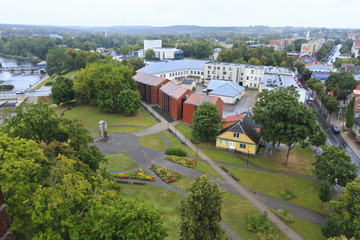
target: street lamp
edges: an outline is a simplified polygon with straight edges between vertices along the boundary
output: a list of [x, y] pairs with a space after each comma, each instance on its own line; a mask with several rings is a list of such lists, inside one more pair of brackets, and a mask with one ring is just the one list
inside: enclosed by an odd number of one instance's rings
[[249, 158], [249, 149], [248, 152], [247, 164], [248, 166]]
[[185, 136], [185, 146], [186, 144], [186, 137], [187, 139], [186, 135], [188, 134], [186, 131]]

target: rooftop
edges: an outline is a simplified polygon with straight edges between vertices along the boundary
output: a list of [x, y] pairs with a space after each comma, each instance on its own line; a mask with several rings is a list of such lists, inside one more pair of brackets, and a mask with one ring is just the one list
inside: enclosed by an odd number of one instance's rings
[[164, 93], [177, 100], [178, 99], [185, 93], [187, 92], [187, 89], [182, 87], [181, 86], [176, 84], [172, 82], [169, 82], [167, 83], [161, 87], [160, 86], [160, 91], [162, 91]]
[[207, 64], [222, 65], [237, 66], [243, 65], [246, 66], [250, 64], [245, 63], [239, 63], [227, 62], [213, 61], [209, 61], [204, 64]]
[[195, 80], [184, 79], [181, 84], [191, 85], [194, 81]]
[[204, 102], [209, 102], [215, 105], [218, 100], [222, 100], [218, 97], [205, 95], [203, 94], [194, 93], [189, 96], [189, 98], [183, 103], [186, 104], [193, 105], [197, 106]]
[[153, 86], [157, 86], [161, 84], [162, 83], [168, 79], [164, 78], [158, 77], [148, 74], [142, 73], [138, 73], [133, 77], [136, 82], [139, 82], [148, 85]]
[[225, 96], [230, 97], [234, 97], [246, 89], [243, 87], [238, 85], [231, 81], [215, 80], [211, 80], [207, 88], [209, 90], [211, 90], [210, 94], [212, 95]]
[[137, 72], [150, 74], [155, 74], [171, 72], [185, 70], [193, 69], [196, 70], [204, 70], [204, 65], [207, 61], [195, 60], [173, 60], [175, 61], [171, 61], [163, 62], [153, 63], [142, 68], [138, 70], [137, 71]]
[[242, 114], [237, 114], [228, 116], [225, 118], [224, 118], [222, 122], [224, 123], [228, 122], [232, 122], [241, 120], [245, 114], [246, 113], [240, 113]]
[[235, 132], [243, 133], [247, 135], [253, 142], [257, 143], [259, 142], [261, 137], [258, 131], [258, 129], [261, 127], [258, 125], [253, 121], [252, 121], [251, 117], [245, 115], [244, 117], [243, 117], [237, 122], [229, 127], [222, 130], [221, 133], [228, 131]]
[[311, 71], [316, 71], [331, 72], [332, 70], [332, 68], [328, 66], [324, 65], [310, 65], [312, 66], [308, 66], [308, 69]]

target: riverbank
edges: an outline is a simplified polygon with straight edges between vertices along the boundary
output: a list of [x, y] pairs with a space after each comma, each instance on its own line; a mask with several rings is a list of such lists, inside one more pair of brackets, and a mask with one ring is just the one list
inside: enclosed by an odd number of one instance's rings
[[28, 60], [34, 63], [38, 63], [42, 60], [39, 59], [36, 59], [28, 57], [18, 56], [14, 55], [0, 54], [0, 56], [8, 58], [13, 58], [19, 60]]

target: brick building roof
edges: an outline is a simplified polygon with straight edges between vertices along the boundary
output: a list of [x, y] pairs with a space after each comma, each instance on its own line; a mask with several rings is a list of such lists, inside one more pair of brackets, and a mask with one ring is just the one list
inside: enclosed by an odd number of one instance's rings
[[215, 103], [220, 100], [223, 101], [218, 97], [205, 95], [203, 94], [194, 93], [189, 96], [189, 98], [183, 103], [186, 104], [193, 105], [197, 106], [204, 102], [209, 102], [213, 104], [217, 104]]
[[143, 73], [138, 73], [133, 77], [135, 81], [141, 83], [152, 86], [158, 86], [162, 83], [168, 79], [165, 78], [157, 77], [149, 74]]
[[182, 87], [181, 86], [176, 84], [172, 82], [168, 82], [159, 89], [159, 90], [173, 98], [177, 100], [178, 99], [185, 93], [188, 91], [186, 88]]

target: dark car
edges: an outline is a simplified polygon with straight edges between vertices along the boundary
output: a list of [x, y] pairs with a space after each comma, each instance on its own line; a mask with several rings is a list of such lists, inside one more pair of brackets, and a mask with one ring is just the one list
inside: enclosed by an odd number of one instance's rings
[[331, 126], [331, 131], [335, 134], [339, 134], [340, 132], [339, 128], [335, 126]]

